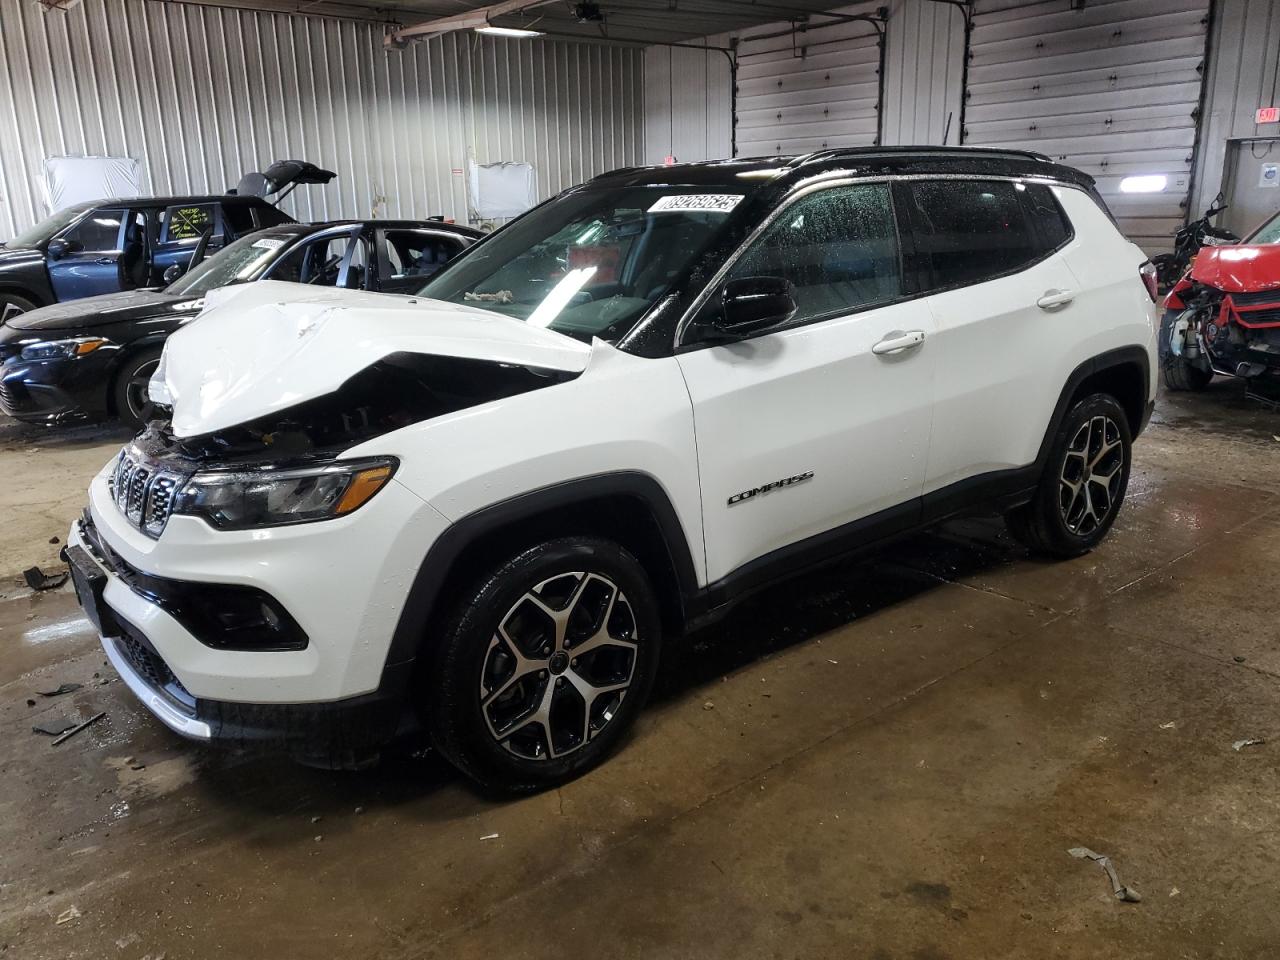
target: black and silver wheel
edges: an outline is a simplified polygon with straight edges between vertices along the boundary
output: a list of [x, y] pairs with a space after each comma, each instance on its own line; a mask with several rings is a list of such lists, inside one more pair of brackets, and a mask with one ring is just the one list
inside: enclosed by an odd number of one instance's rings
[[424, 682], [428, 725], [437, 748], [462, 771], [484, 786], [513, 791], [534, 790], [563, 782], [600, 761], [610, 751], [646, 700], [655, 674], [660, 643], [660, 623], [653, 591], [638, 561], [616, 544], [597, 539], [571, 538], [539, 544], [498, 567], [465, 597], [434, 658]]
[[130, 427], [137, 428], [147, 421], [152, 407], [148, 392], [149, 382], [158, 367], [162, 348], [152, 348], [127, 357], [116, 376], [114, 390], [115, 411], [121, 422]]
[[37, 308], [37, 304], [26, 298], [13, 293], [0, 292], [0, 323]]
[[1114, 522], [1126, 492], [1131, 460], [1131, 435], [1126, 415], [1114, 398], [1097, 393], [1078, 402], [1068, 413], [1053, 440], [1047, 466], [1033, 500], [1005, 515], [1008, 528], [1017, 539], [1035, 551], [1053, 556], [1072, 557], [1087, 552], [1099, 543]]

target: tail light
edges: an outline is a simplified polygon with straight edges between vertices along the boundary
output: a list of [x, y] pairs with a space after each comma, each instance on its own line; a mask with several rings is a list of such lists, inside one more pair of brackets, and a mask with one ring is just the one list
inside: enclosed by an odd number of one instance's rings
[[1141, 265], [1139, 272], [1142, 280], [1153, 303], [1157, 301], [1158, 297], [1158, 275], [1156, 266], [1152, 262], [1148, 261]]

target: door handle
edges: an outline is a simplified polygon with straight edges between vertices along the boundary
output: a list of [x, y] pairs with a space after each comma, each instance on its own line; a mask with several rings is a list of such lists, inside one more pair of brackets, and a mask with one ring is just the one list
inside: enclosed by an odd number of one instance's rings
[[105, 257], [102, 257], [95, 259], [94, 263], [100, 265], [111, 265], [116, 263], [115, 258]]
[[1073, 301], [1076, 291], [1068, 290], [1050, 289], [1036, 301], [1036, 305], [1041, 308], [1046, 310], [1065, 305]]
[[872, 352], [876, 355], [888, 355], [897, 353], [920, 346], [925, 341], [925, 333], [921, 329], [905, 332], [892, 332], [873, 345]]

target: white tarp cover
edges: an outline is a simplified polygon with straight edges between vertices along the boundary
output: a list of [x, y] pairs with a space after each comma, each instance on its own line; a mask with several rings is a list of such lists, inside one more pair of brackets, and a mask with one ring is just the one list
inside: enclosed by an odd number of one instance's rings
[[141, 189], [138, 162], [131, 158], [89, 156], [91, 157], [50, 157], [45, 160], [45, 178], [50, 212], [56, 212], [78, 203], [103, 199], [132, 198], [140, 195]]
[[469, 159], [469, 188], [471, 205], [474, 216], [478, 219], [494, 219], [515, 217], [537, 204], [535, 168], [527, 162], [504, 162], [481, 164]]

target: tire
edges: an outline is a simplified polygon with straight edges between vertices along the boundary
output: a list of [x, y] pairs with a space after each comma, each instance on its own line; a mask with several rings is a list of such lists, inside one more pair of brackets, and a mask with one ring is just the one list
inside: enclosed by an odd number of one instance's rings
[[1011, 534], [1035, 553], [1061, 558], [1076, 557], [1089, 551], [1105, 537], [1123, 504], [1131, 465], [1132, 439], [1127, 417], [1117, 401], [1108, 394], [1093, 394], [1073, 405], [1053, 438], [1047, 464], [1032, 501], [1006, 514], [1006, 523]]
[[1213, 373], [1192, 365], [1180, 357], [1169, 356], [1163, 363], [1163, 377], [1166, 388], [1172, 391], [1192, 391], [1197, 392], [1205, 390], [1213, 378]]
[[541, 543], [500, 564], [461, 595], [446, 630], [425, 662], [426, 671], [420, 683], [425, 725], [437, 750], [465, 775], [484, 788], [503, 793], [529, 793], [564, 783], [600, 763], [617, 745], [647, 699], [656, 674], [661, 642], [661, 623], [656, 596], [641, 564], [624, 548], [603, 539], [571, 537]]
[[0, 320], [16, 311], [18, 313], [25, 313], [38, 308], [38, 304], [27, 298], [12, 293], [0, 292]]
[[146, 385], [158, 365], [162, 348], [154, 347], [133, 354], [125, 358], [119, 369], [113, 382], [112, 393], [116, 415], [123, 424], [137, 430], [150, 418], [151, 403], [147, 398]]

